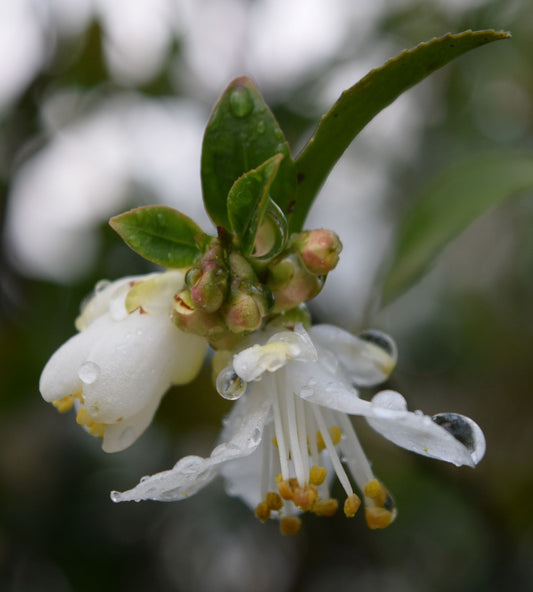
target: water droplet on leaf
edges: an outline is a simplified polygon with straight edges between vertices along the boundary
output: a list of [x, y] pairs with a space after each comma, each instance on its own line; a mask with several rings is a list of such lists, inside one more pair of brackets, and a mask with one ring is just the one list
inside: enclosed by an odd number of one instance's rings
[[231, 112], [237, 117], [241, 118], [247, 116], [253, 111], [254, 103], [249, 91], [244, 87], [237, 87], [232, 92], [229, 99]]

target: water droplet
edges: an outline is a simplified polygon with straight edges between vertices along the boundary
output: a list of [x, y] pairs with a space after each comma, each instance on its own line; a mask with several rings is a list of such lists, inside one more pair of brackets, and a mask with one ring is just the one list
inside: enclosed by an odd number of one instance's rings
[[112, 491], [110, 494], [111, 500], [116, 503], [121, 501], [121, 493], [117, 491]]
[[288, 224], [284, 213], [274, 201], [270, 199], [261, 227], [260, 232], [269, 238], [267, 244], [261, 245], [260, 249], [256, 243], [256, 251], [253, 255], [255, 259], [260, 260], [270, 259], [282, 251], [287, 242], [288, 236]]
[[148, 476], [144, 476], [140, 478], [140, 483], [142, 483], [146, 481], [151, 477]]
[[205, 460], [201, 457], [195, 456], [188, 456], [183, 458], [175, 465], [175, 469], [179, 471], [184, 474], [190, 474], [197, 473], [199, 468]]
[[362, 332], [357, 335], [358, 338], [368, 343], [370, 343], [378, 347], [390, 356], [395, 362], [397, 358], [397, 349], [395, 343], [390, 336], [383, 332], [371, 329]]
[[228, 366], [219, 373], [216, 380], [216, 388], [219, 394], [224, 398], [230, 400], [235, 400], [240, 398], [245, 392], [248, 384], [234, 372], [233, 366]]
[[88, 385], [93, 384], [98, 378], [100, 374], [100, 367], [95, 363], [91, 361], [87, 361], [80, 366], [78, 370], [78, 376], [82, 382]]
[[231, 94], [229, 99], [231, 112], [237, 117], [244, 117], [250, 114], [253, 110], [254, 105], [253, 100], [248, 89], [242, 86], [239, 86], [234, 89]]
[[257, 128], [257, 132], [260, 134], [264, 133], [266, 128], [266, 125], [264, 121], [262, 120], [258, 123]]
[[459, 414], [451, 413], [441, 413], [432, 417], [433, 421], [442, 427], [452, 435], [457, 440], [467, 448], [471, 454], [476, 452], [476, 442], [474, 425], [476, 428], [477, 426], [473, 421], [466, 417]]
[[99, 280], [95, 286], [94, 291], [95, 293], [99, 293], [106, 289], [111, 283], [109, 280]]

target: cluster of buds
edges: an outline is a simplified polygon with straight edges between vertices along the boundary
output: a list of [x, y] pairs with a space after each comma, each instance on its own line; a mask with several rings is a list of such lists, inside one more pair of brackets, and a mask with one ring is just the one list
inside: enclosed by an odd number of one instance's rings
[[320, 292], [324, 284], [327, 273], [336, 267], [342, 247], [340, 240], [336, 234], [323, 228], [318, 230], [306, 231], [292, 236], [289, 244], [289, 248], [276, 258], [269, 267], [268, 272], [267, 285], [274, 298], [274, 313], [285, 311], [313, 298]]
[[235, 346], [243, 336], [259, 329], [265, 320], [272, 321], [280, 315], [291, 319], [290, 312], [319, 293], [324, 283], [326, 274], [336, 266], [342, 246], [337, 236], [332, 232], [321, 229], [294, 234], [286, 249], [268, 264], [255, 262], [236, 251], [225, 248], [221, 240], [213, 239], [200, 260], [187, 272], [185, 288], [174, 296], [173, 320], [181, 330], [206, 337], [215, 349], [229, 349]]

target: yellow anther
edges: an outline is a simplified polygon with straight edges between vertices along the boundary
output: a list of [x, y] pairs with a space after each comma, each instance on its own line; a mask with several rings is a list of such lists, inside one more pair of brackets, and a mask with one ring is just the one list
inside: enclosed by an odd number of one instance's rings
[[278, 493], [272, 492], [267, 492], [266, 497], [266, 503], [269, 509], [275, 511], [279, 511], [284, 506], [283, 501]]
[[272, 440], [272, 444], [277, 448], [278, 448], [278, 442], [276, 437], [275, 436]]
[[284, 516], [280, 521], [280, 528], [281, 534], [286, 535], [292, 535], [296, 534], [300, 531], [301, 527], [301, 519], [295, 516]]
[[384, 505], [389, 495], [387, 489], [383, 485], [383, 484], [376, 479], [373, 479], [366, 484], [364, 488], [364, 493], [365, 497], [369, 498], [373, 501], [376, 506], [381, 507]]
[[293, 489], [293, 496], [292, 500], [295, 505], [299, 508], [304, 511], [310, 511], [317, 499], [318, 495], [316, 486], [312, 485], [305, 485], [304, 487], [296, 486]]
[[365, 507], [365, 516], [367, 524], [370, 529], [381, 529], [385, 528], [391, 524], [396, 516], [396, 512], [392, 512], [382, 507]]
[[79, 410], [76, 417], [76, 422], [81, 425], [83, 426], [87, 426], [88, 427], [94, 424], [94, 421], [85, 407], [83, 407], [79, 409]]
[[[334, 425], [328, 429], [328, 431], [331, 439], [334, 445], [337, 445], [340, 441], [342, 434], [341, 430], [338, 426]], [[326, 444], [320, 431], [317, 431], [317, 444], [318, 452], [322, 452], [326, 448]]]
[[346, 517], [350, 518], [354, 517], [358, 510], [361, 504], [361, 499], [356, 494], [352, 494], [352, 495], [346, 498], [344, 505], [344, 512]]
[[82, 394], [82, 390], [79, 390], [72, 394], [72, 397], [75, 398], [79, 399], [81, 403], [84, 403], [83, 395]]
[[68, 411], [72, 408], [74, 401], [72, 395], [68, 395], [51, 403], [54, 405], [54, 406], [60, 413], [64, 413]]
[[280, 474], [276, 477], [276, 481], [279, 493], [282, 498], [286, 500], [292, 500], [293, 496], [293, 491], [291, 486], [288, 480], [283, 480], [282, 475]]
[[99, 438], [103, 438], [105, 432], [106, 426], [106, 424], [102, 423], [98, 423], [94, 422], [93, 424], [88, 427], [89, 431], [90, 434], [94, 436]]
[[328, 498], [330, 499], [316, 501], [311, 510], [311, 512], [318, 516], [325, 517], [329, 517], [333, 516], [336, 512], [338, 508], [338, 501], [333, 498]]
[[263, 522], [264, 522], [269, 519], [270, 515], [270, 509], [266, 501], [262, 501], [264, 502], [259, 503], [257, 507], [255, 509], [254, 513], [257, 518]]
[[317, 486], [321, 485], [324, 481], [326, 477], [327, 473], [326, 468], [315, 465], [311, 467], [309, 475], [309, 480], [310, 484]]

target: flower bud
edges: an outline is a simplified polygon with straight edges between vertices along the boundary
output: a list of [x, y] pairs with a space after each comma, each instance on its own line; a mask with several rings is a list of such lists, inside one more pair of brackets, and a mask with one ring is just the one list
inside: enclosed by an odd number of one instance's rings
[[238, 289], [233, 286], [230, 289], [229, 297], [222, 310], [225, 322], [229, 330], [235, 333], [251, 332], [260, 328], [263, 316], [261, 308], [254, 295]]
[[191, 293], [191, 300], [195, 307], [210, 313], [216, 312], [222, 305], [226, 296], [228, 284], [228, 272], [223, 250], [218, 241], [214, 241], [197, 265], [189, 270], [186, 280]]
[[178, 328], [185, 332], [192, 333], [203, 336], [208, 337], [216, 333], [222, 333], [225, 329], [224, 323], [219, 313], [209, 313], [199, 308], [195, 307], [190, 294], [188, 290], [184, 290], [174, 295], [174, 304], [172, 314], [172, 319]]
[[342, 244], [339, 238], [334, 232], [323, 229], [302, 232], [294, 237], [293, 243], [303, 263], [309, 272], [318, 275], [323, 275], [335, 268], [338, 262], [340, 253], [342, 249]]
[[273, 312], [278, 312], [287, 310], [295, 307], [305, 301], [309, 300], [318, 294], [322, 288], [324, 281], [322, 277], [309, 272], [294, 252], [286, 255], [272, 265], [269, 269], [269, 276], [267, 280], [267, 286], [271, 291], [274, 297], [275, 301]]

